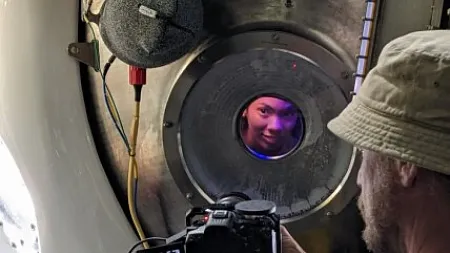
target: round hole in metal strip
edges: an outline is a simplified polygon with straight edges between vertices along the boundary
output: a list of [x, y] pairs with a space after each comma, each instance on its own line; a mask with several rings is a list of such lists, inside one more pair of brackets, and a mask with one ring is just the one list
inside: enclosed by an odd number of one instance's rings
[[[181, 190], [190, 193], [195, 192], [191, 200], [196, 206], [201, 199], [212, 203], [221, 195], [231, 192], [242, 192], [254, 199], [264, 199], [277, 203], [277, 212], [285, 219], [295, 218], [315, 210], [325, 202], [339, 189], [351, 166], [354, 153], [353, 147], [338, 138], [328, 131], [326, 123], [340, 113], [347, 104], [346, 92], [336, 82], [336, 76], [344, 70], [343, 66], [335, 65], [332, 73], [328, 73], [315, 61], [306, 56], [282, 46], [255, 46], [248, 43], [239, 50], [220, 56], [218, 47], [231, 48], [224, 43], [208, 49], [211, 54], [200, 55], [211, 63], [206, 66], [204, 61], [192, 63], [184, 70], [173, 90], [166, 107], [164, 121], [174, 124], [163, 129], [163, 141], [166, 158], [170, 171]], [[265, 153], [260, 149], [254, 148], [249, 152], [250, 143], [243, 136], [243, 118], [248, 117], [248, 110], [252, 103], [264, 98], [290, 109], [285, 112], [284, 108], [272, 108], [278, 114], [299, 122], [292, 140], [288, 141], [282, 151], [274, 152], [268, 151], [263, 155], [273, 159], [263, 159], [254, 153]], [[326, 55], [321, 55], [319, 50], [312, 50], [321, 61], [327, 61]], [[278, 143], [273, 132], [265, 141], [274, 143]], [[339, 200], [339, 205], [346, 205], [346, 196]], [[328, 58], [328, 68], [331, 62], [339, 62], [334, 58]], [[283, 43], [282, 35], [279, 42]]]

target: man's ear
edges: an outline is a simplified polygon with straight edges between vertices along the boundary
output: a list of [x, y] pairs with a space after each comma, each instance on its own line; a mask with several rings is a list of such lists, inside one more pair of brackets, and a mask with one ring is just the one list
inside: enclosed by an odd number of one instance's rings
[[405, 162], [399, 161], [398, 171], [401, 185], [404, 187], [412, 187], [417, 176], [418, 171], [418, 167], [415, 165], [409, 162]]

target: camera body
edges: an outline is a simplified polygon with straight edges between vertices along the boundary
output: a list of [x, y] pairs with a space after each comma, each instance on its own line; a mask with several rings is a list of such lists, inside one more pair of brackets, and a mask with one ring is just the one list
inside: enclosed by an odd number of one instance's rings
[[194, 226], [188, 226], [185, 242], [186, 253], [277, 253], [281, 252], [280, 218], [275, 212], [275, 206], [272, 202], [259, 200], [249, 200], [237, 203], [234, 207], [220, 204], [210, 207], [206, 210], [193, 210], [198, 212], [191, 212], [190, 215], [203, 215], [203, 220], [196, 221]]
[[186, 230], [166, 240], [166, 245], [144, 250], [139, 252], [154, 253], [170, 253], [174, 252], [181, 253], [281, 253], [280, 217], [276, 212], [276, 206], [273, 202], [262, 200], [250, 200], [241, 194], [232, 193], [213, 204], [203, 207], [195, 207], [189, 210], [186, 215]]

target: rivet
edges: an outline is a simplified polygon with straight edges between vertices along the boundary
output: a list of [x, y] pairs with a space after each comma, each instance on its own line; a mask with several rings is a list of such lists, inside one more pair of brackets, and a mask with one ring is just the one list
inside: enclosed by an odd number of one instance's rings
[[347, 71], [343, 71], [342, 73], [341, 71], [341, 78], [346, 79], [348, 79], [350, 75], [351, 74]]
[[199, 63], [202, 63], [206, 62], [206, 57], [204, 55], [200, 55], [197, 59]]
[[292, 8], [293, 6], [292, 0], [286, 0], [285, 5], [287, 8]]
[[81, 51], [80, 50], [78, 47], [74, 46], [71, 46], [73, 47], [70, 47], [70, 52], [73, 54], [77, 54]]
[[272, 35], [272, 39], [275, 41], [278, 41], [279, 39], [279, 35], [277, 33], [273, 33]]
[[173, 126], [173, 123], [169, 121], [167, 121], [163, 123], [163, 126], [167, 128], [169, 128]]

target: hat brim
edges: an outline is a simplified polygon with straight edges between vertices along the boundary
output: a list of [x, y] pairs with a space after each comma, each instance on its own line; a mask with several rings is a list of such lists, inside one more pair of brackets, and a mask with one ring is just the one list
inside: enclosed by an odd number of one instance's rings
[[329, 130], [337, 136], [350, 143], [358, 148], [370, 150], [405, 161], [411, 162], [419, 166], [445, 174], [450, 174], [450, 134], [436, 130], [432, 130], [415, 122], [411, 122], [405, 119], [385, 114], [366, 106], [356, 96], [351, 103], [342, 111], [340, 115], [328, 123]]

